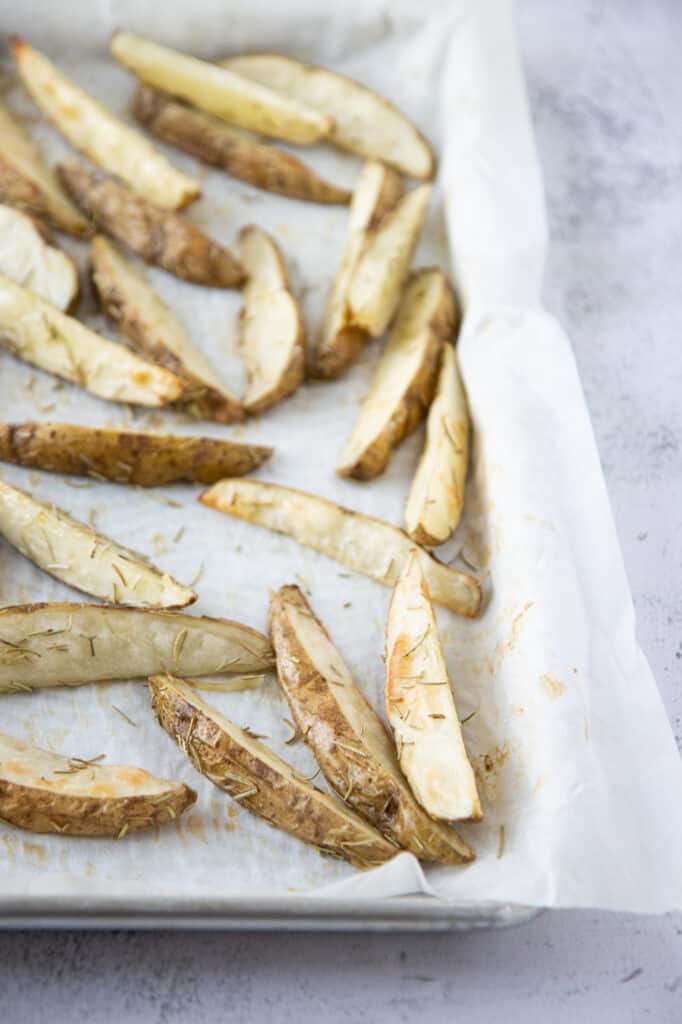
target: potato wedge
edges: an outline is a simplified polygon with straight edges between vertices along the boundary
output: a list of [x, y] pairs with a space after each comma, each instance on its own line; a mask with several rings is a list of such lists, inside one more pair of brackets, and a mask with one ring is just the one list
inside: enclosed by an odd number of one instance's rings
[[457, 526], [461, 518], [468, 465], [469, 436], [469, 420], [466, 398], [458, 367], [456, 354], [452, 345], [446, 344], [444, 348], [435, 396], [428, 414], [425, 446], [412, 483], [405, 510], [405, 524], [408, 534], [419, 544], [438, 545], [447, 541]]
[[45, 56], [28, 45], [23, 39], [13, 38], [10, 43], [12, 55], [23, 84], [37, 105], [67, 140], [100, 167], [124, 180], [138, 192], [159, 206], [175, 209], [183, 207], [197, 198], [201, 189], [196, 181], [178, 170], [138, 132], [113, 115], [105, 106], [93, 98], [58, 70]]
[[264, 672], [274, 668], [274, 656], [268, 639], [254, 629], [235, 621], [169, 612], [74, 603], [51, 603], [14, 606], [0, 609], [0, 692], [14, 692], [56, 686], [78, 686], [95, 682], [141, 678], [171, 669], [195, 677]]
[[35, 833], [77, 836], [118, 838], [173, 821], [196, 801], [196, 793], [184, 784], [158, 778], [137, 767], [100, 765], [97, 758], [90, 760], [71, 758], [32, 746], [5, 733], [0, 733], [0, 818], [6, 823]]
[[211, 438], [129, 431], [52, 422], [29, 422], [14, 424], [0, 422], [0, 460], [32, 468], [150, 487], [181, 482], [209, 484], [230, 476], [241, 476], [255, 469], [271, 456], [272, 448]]
[[363, 168], [356, 183], [351, 204], [345, 245], [340, 266], [329, 292], [323, 317], [318, 329], [309, 369], [312, 376], [322, 378], [336, 378], [355, 360], [368, 336], [366, 331], [352, 323], [348, 301], [348, 292], [355, 268], [371, 234], [389, 210], [393, 208], [403, 191], [399, 176], [389, 168], [377, 162], [368, 162]]
[[167, 675], [150, 677], [149, 684], [153, 710], [161, 726], [188, 757], [196, 769], [252, 813], [323, 852], [345, 859], [358, 868], [366, 868], [380, 864], [392, 858], [399, 850], [378, 832], [342, 804], [322, 792], [302, 777], [265, 745], [211, 707], [183, 680]]
[[79, 290], [79, 279], [77, 267], [73, 259], [56, 246], [45, 229], [41, 228], [31, 216], [7, 205], [0, 205], [0, 272], [15, 282], [25, 287], [58, 309], [66, 311], [75, 305]]
[[173, 608], [186, 606], [196, 601], [196, 594], [153, 566], [141, 556], [97, 533], [89, 526], [78, 521], [54, 505], [40, 501], [25, 492], [0, 480], [0, 535], [40, 568], [65, 584], [108, 602], [138, 607]]
[[455, 316], [455, 304], [453, 292], [443, 272], [437, 269], [425, 269], [414, 273], [407, 285], [387, 343], [376, 366], [370, 386], [337, 467], [339, 476], [366, 480], [375, 477], [384, 471], [393, 450], [423, 419], [433, 396], [444, 339], [452, 335]]
[[170, 371], [183, 381], [185, 388], [180, 404], [185, 411], [197, 417], [224, 423], [232, 423], [243, 419], [245, 415], [242, 403], [226, 389], [205, 357], [192, 345], [183, 328], [167, 305], [145, 278], [141, 271], [121, 253], [115, 245], [103, 236], [99, 235], [93, 239], [90, 249], [90, 261], [92, 280], [102, 307], [137, 351], [146, 358]]
[[328, 141], [343, 149], [356, 153], [366, 158], [381, 160], [405, 174], [422, 179], [430, 179], [434, 176], [435, 162], [431, 148], [416, 126], [389, 101], [347, 76], [276, 53], [251, 53], [221, 61], [222, 66], [332, 117], [333, 128]]
[[386, 712], [394, 732], [400, 765], [419, 803], [435, 819], [451, 821], [482, 819], [482, 811], [472, 767], [467, 755], [427, 585], [415, 548], [407, 560], [394, 590], [389, 609], [386, 638]]
[[352, 192], [326, 181], [304, 163], [292, 155], [271, 145], [263, 143], [237, 129], [230, 127], [211, 115], [191, 108], [165, 94], [146, 86], [140, 86], [133, 104], [133, 115], [156, 137], [189, 153], [206, 164], [220, 168], [232, 176], [260, 189], [291, 198], [324, 204], [348, 204]]
[[316, 143], [331, 132], [332, 122], [328, 116], [212, 63], [192, 57], [129, 32], [119, 31], [111, 38], [110, 51], [113, 57], [145, 83], [179, 97], [233, 124], [259, 134], [302, 144]]
[[472, 861], [473, 853], [459, 836], [431, 819], [415, 800], [399, 767], [394, 746], [382, 722], [356, 685], [328, 635], [297, 587], [285, 586], [270, 600], [270, 633], [277, 659], [278, 678], [299, 731], [316, 758], [329, 785], [364, 818], [390, 839], [423, 860], [454, 864]]
[[351, 322], [374, 338], [385, 332], [400, 299], [412, 256], [423, 222], [431, 191], [431, 185], [421, 185], [404, 195], [380, 222], [368, 241], [355, 267], [348, 289], [348, 301]]
[[0, 346], [29, 363], [82, 387], [102, 399], [156, 407], [178, 400], [184, 391], [183, 381], [167, 370], [145, 361], [125, 348], [99, 335], [76, 320], [64, 314], [28, 290], [0, 274]]
[[[318, 496], [280, 485], [245, 479], [223, 480], [203, 492], [199, 501], [214, 509], [283, 534], [387, 586], [395, 584], [406, 560], [414, 545], [403, 531], [387, 522], [349, 510]], [[417, 549], [419, 560], [427, 580], [432, 598], [437, 603], [467, 617], [475, 617], [480, 610], [481, 594], [480, 585], [474, 577], [450, 568], [422, 549]]]
[[88, 237], [92, 232], [91, 226], [62, 192], [56, 177], [43, 161], [37, 148], [10, 114], [7, 108], [0, 101], [0, 201], [46, 219], [55, 227], [77, 237]]
[[240, 317], [240, 345], [246, 368], [248, 384], [244, 403], [249, 413], [259, 413], [294, 393], [303, 381], [305, 365], [305, 327], [300, 306], [291, 290], [285, 265], [279, 247], [268, 233], [258, 227], [248, 226], [240, 232], [240, 259], [249, 279], [244, 289], [244, 303]]
[[241, 267], [229, 251], [205, 235], [185, 217], [155, 205], [117, 181], [77, 165], [60, 165], [57, 172], [66, 190], [84, 211], [101, 229], [127, 246], [147, 263], [157, 265], [178, 277], [201, 285], [224, 288], [238, 288], [244, 283], [244, 275]]

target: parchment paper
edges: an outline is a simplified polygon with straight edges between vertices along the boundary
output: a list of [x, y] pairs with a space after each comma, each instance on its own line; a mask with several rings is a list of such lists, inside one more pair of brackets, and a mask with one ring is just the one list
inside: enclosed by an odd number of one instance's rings
[[[114, 892], [119, 899], [236, 895], [251, 898], [279, 893], [367, 899], [422, 891], [457, 904], [509, 903], [660, 911], [682, 905], [682, 776], [679, 759], [649, 667], [637, 644], [632, 604], [570, 343], [539, 303], [546, 241], [542, 191], [509, 6], [505, 0], [431, 2], [426, 5], [382, 0], [326, 5], [300, 0], [275, 5], [258, 0], [168, 0], [162, 7], [128, 0], [60, 6], [37, 0], [22, 8], [1, 0], [3, 28], [24, 34], [95, 95], [123, 114], [133, 92], [133, 80], [106, 56], [106, 39], [120, 25], [208, 57], [270, 47], [333, 66], [379, 89], [411, 115], [435, 144], [441, 160], [439, 179], [415, 263], [453, 266], [467, 315], [458, 347], [475, 429], [474, 461], [463, 523], [443, 556], [465, 555], [486, 578], [487, 603], [481, 620], [469, 623], [441, 610], [438, 619], [461, 718], [476, 712], [463, 728], [484, 792], [485, 823], [461, 829], [479, 856], [470, 868], [422, 870], [409, 854], [367, 875], [325, 858], [254, 818], [198, 775], [153, 720], [144, 684], [130, 682], [2, 697], [2, 729], [70, 755], [134, 764], [187, 782], [199, 791], [198, 804], [175, 828], [115, 842], [38, 837], [0, 826], [0, 906], [23, 891], [31, 902], [56, 891], [73, 894], [74, 902]], [[189, 581], [202, 568], [196, 613], [236, 617], [264, 631], [269, 590], [292, 580], [304, 586], [363, 690], [378, 709], [382, 706], [384, 624], [390, 592], [287, 540], [198, 506], [194, 487], [165, 488], [179, 508], [164, 505], [158, 493], [96, 483], [84, 487], [57, 476], [1, 466], [2, 477], [85, 518], [95, 509], [97, 529], [147, 554], [182, 581]], [[211, 434], [274, 444], [277, 452], [260, 477], [297, 486], [401, 524], [404, 502], [423, 441], [421, 430], [400, 447], [384, 476], [369, 484], [340, 481], [332, 471], [381, 347], [375, 342], [348, 376], [333, 384], [310, 385], [264, 417], [232, 429], [193, 423], [171, 413], [135, 412], [100, 401], [0, 353], [0, 406], [2, 419], [36, 418]], [[199, 175], [205, 194], [188, 214], [215, 237], [230, 244], [243, 224], [262, 224], [281, 242], [312, 331], [339, 259], [348, 212], [266, 195], [169, 149], [172, 162]], [[148, 271], [151, 278], [234, 389], [244, 385], [236, 342], [239, 295], [185, 285], [160, 271]], [[222, 711], [261, 733], [300, 770], [315, 771], [312, 757], [301, 744], [285, 748], [287, 708], [272, 677], [259, 692], [209, 695]], [[0, 543], [0, 601], [81, 600]], [[69, 150], [16, 86], [6, 96], [53, 162]], [[360, 162], [322, 148], [301, 154], [334, 181], [352, 184]], [[114, 338], [86, 290], [79, 314]], [[86, 248], [69, 245], [85, 269]], [[112, 709], [115, 704], [137, 724], [130, 726]]]

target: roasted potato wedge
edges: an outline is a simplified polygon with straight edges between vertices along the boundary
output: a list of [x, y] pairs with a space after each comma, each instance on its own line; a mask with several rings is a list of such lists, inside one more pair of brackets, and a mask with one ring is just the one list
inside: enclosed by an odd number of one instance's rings
[[66, 311], [75, 305], [79, 290], [79, 279], [77, 267], [73, 259], [57, 247], [47, 232], [29, 215], [9, 206], [0, 205], [0, 272], [16, 283], [25, 287], [58, 309]]
[[433, 396], [444, 339], [452, 335], [455, 313], [455, 304], [452, 290], [443, 272], [437, 269], [426, 269], [415, 272], [407, 285], [388, 340], [377, 365], [367, 394], [340, 458], [337, 471], [340, 476], [366, 480], [375, 477], [384, 471], [393, 449], [423, 420]]
[[180, 403], [185, 411], [197, 417], [224, 423], [231, 423], [244, 419], [245, 413], [242, 404], [224, 386], [207, 360], [190, 342], [183, 328], [167, 305], [135, 265], [122, 255], [115, 245], [100, 234], [91, 242], [90, 257], [92, 281], [103, 308], [138, 352], [182, 379], [185, 389]]
[[354, 80], [338, 73], [276, 53], [252, 53], [222, 61], [221, 65], [249, 79], [332, 117], [334, 124], [328, 141], [343, 149], [356, 153], [366, 158], [381, 160], [405, 174], [422, 179], [433, 178], [435, 163], [433, 153], [426, 140], [411, 121], [387, 100]]
[[73, 382], [100, 398], [149, 406], [159, 406], [178, 400], [184, 391], [183, 381], [167, 370], [145, 361], [122, 346], [107, 340], [0, 273], [0, 345], [16, 356], [63, 379]]
[[95, 682], [139, 678], [170, 670], [196, 677], [265, 672], [273, 668], [274, 656], [268, 639], [250, 627], [231, 620], [192, 616], [180, 613], [73, 603], [51, 603], [14, 606], [0, 609], [0, 692], [14, 692], [54, 686], [78, 686]]
[[209, 114], [193, 109], [158, 91], [143, 85], [137, 92], [133, 107], [134, 116], [156, 137], [189, 153], [206, 164], [220, 168], [232, 176], [260, 189], [291, 198], [324, 204], [347, 204], [352, 196], [350, 192], [323, 179], [304, 163], [289, 153], [260, 141], [228, 125]]
[[419, 544], [438, 545], [447, 541], [459, 523], [463, 506], [468, 463], [469, 437], [469, 421], [466, 397], [458, 367], [456, 354], [452, 345], [445, 344], [435, 395], [428, 414], [425, 446], [412, 483], [405, 510], [405, 524], [408, 534]]
[[285, 586], [272, 598], [270, 608], [270, 632], [277, 659], [278, 678], [299, 731], [316, 758], [329, 785], [364, 818], [389, 838], [421, 859], [456, 864], [473, 860], [473, 853], [459, 836], [431, 819], [415, 800], [400, 769], [393, 744], [382, 722], [358, 688], [326, 631], [296, 586]]
[[[200, 499], [206, 506], [283, 534], [387, 586], [394, 585], [414, 544], [402, 530], [384, 521], [349, 510], [318, 496], [280, 485], [245, 479], [223, 480], [203, 492]], [[480, 609], [481, 594], [480, 585], [474, 577], [450, 568], [422, 549], [417, 549], [419, 560], [427, 580], [432, 598], [437, 603], [463, 615], [475, 617]]]
[[270, 235], [259, 227], [249, 226], [240, 231], [240, 260], [249, 278], [244, 290], [244, 303], [240, 318], [241, 349], [246, 368], [248, 383], [244, 403], [249, 413], [259, 413], [294, 393], [303, 381], [305, 365], [305, 327], [300, 306], [291, 290], [285, 265], [279, 247]]
[[0, 480], [0, 535], [41, 569], [68, 585], [105, 601], [137, 607], [173, 608], [186, 606], [196, 600], [196, 594], [153, 566], [141, 556], [97, 533], [89, 526], [78, 521], [54, 505], [40, 501], [25, 492]]
[[205, 235], [183, 215], [166, 210], [150, 202], [118, 181], [76, 165], [61, 165], [58, 169], [60, 179], [66, 190], [84, 211], [101, 229], [127, 246], [147, 263], [157, 265], [178, 277], [201, 285], [224, 288], [238, 288], [244, 283], [243, 270], [229, 251]]
[[178, 170], [139, 133], [114, 116], [108, 109], [56, 69], [48, 59], [21, 39], [13, 38], [11, 42], [11, 51], [23, 84], [37, 105], [67, 140], [100, 167], [124, 180], [138, 192], [159, 206], [175, 209], [187, 205], [200, 194], [198, 182]]
[[415, 549], [409, 557], [394, 590], [388, 614], [386, 640], [386, 712], [394, 732], [400, 765], [418, 801], [432, 818], [450, 821], [481, 820], [482, 812], [473, 770], [466, 751], [426, 581]]
[[118, 838], [173, 821], [196, 801], [196, 793], [184, 784], [158, 778], [137, 767], [100, 765], [97, 758], [90, 760], [71, 758], [32, 746], [5, 733], [0, 733], [0, 817], [5, 823], [36, 833], [52, 833], [73, 836]]
[[147, 84], [179, 97], [233, 124], [259, 134], [302, 144], [312, 144], [328, 136], [333, 124], [329, 117], [219, 66], [176, 51], [129, 32], [119, 31], [111, 38], [110, 49], [112, 56]]
[[149, 683], [153, 710], [161, 726], [188, 757], [196, 769], [252, 813], [323, 852], [345, 859], [358, 868], [366, 868], [380, 864], [392, 858], [400, 850], [342, 804], [323, 793], [302, 777], [265, 745], [211, 707], [183, 680], [167, 675], [150, 677]]
[[309, 371], [312, 376], [322, 378], [337, 378], [356, 358], [368, 336], [366, 331], [353, 323], [350, 315], [348, 292], [355, 268], [371, 234], [389, 210], [393, 208], [403, 192], [400, 178], [393, 170], [377, 162], [369, 162], [363, 168], [356, 183], [351, 204], [345, 245], [340, 266], [329, 292], [324, 313], [315, 338], [315, 345], [310, 362]]
[[92, 232], [91, 226], [62, 192], [56, 177], [42, 160], [37, 148], [10, 114], [6, 107], [0, 102], [0, 201], [46, 219], [55, 227], [77, 237], [88, 237]]

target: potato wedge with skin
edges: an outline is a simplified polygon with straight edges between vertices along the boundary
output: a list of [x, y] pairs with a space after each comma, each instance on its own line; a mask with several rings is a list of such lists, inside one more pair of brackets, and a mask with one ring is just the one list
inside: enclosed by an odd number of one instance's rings
[[354, 269], [348, 292], [348, 300], [351, 322], [374, 338], [380, 336], [388, 326], [400, 300], [404, 283], [423, 222], [431, 191], [431, 185], [421, 185], [404, 195], [381, 221], [369, 239]]
[[[209, 507], [285, 535], [387, 586], [394, 585], [414, 545], [403, 531], [387, 522], [355, 512], [313, 494], [275, 484], [245, 479], [223, 480], [203, 492], [199, 500]], [[460, 614], [475, 618], [480, 609], [481, 595], [480, 585], [474, 577], [450, 568], [422, 549], [417, 549], [420, 562], [435, 602]]]
[[302, 144], [312, 144], [324, 138], [330, 133], [332, 122], [329, 117], [212, 63], [198, 59], [129, 32], [119, 31], [110, 40], [110, 54], [145, 83], [188, 101], [194, 105], [231, 123], [259, 134]]
[[157, 676], [149, 679], [152, 708], [161, 726], [188, 757], [196, 769], [252, 813], [323, 852], [345, 859], [359, 869], [382, 864], [400, 851], [378, 832], [342, 804], [323, 793], [302, 777], [265, 745], [211, 707], [183, 680], [167, 675]]
[[196, 677], [261, 673], [274, 669], [274, 656], [269, 640], [256, 630], [236, 621], [196, 616], [181, 613], [74, 603], [47, 603], [0, 608], [0, 693], [58, 686], [79, 686], [95, 682], [144, 678], [157, 673], [172, 670]]
[[408, 559], [394, 590], [389, 610], [386, 637], [386, 712], [394, 732], [400, 764], [416, 798], [431, 817], [446, 821], [481, 820], [482, 814], [474, 773], [465, 748], [452, 690], [425, 579], [415, 549]]
[[323, 179], [304, 163], [289, 153], [249, 136], [206, 113], [193, 109], [158, 91], [143, 85], [137, 92], [133, 106], [133, 113], [137, 120], [158, 138], [192, 155], [206, 164], [220, 168], [232, 176], [260, 189], [291, 198], [324, 204], [348, 204], [352, 193]]
[[193, 603], [198, 595], [149, 563], [141, 556], [97, 533], [89, 526], [78, 521], [54, 505], [40, 501], [25, 492], [0, 480], [0, 534], [21, 553], [40, 568], [65, 584], [108, 602], [136, 607], [177, 608]]
[[468, 465], [469, 435], [469, 421], [466, 397], [459, 372], [455, 350], [451, 344], [445, 344], [435, 396], [428, 414], [425, 446], [412, 483], [405, 510], [405, 524], [408, 534], [419, 544], [438, 545], [447, 541], [457, 526], [461, 518]]
[[222, 66], [332, 117], [334, 122], [329, 141], [340, 148], [370, 159], [377, 159], [391, 165], [403, 173], [422, 179], [430, 179], [434, 176], [435, 160], [429, 144], [413, 123], [386, 99], [347, 76], [276, 53], [255, 53], [237, 56], [221, 62]]
[[182, 208], [200, 195], [199, 183], [177, 169], [139, 133], [126, 124], [62, 73], [43, 55], [21, 39], [13, 38], [10, 44], [12, 55], [23, 83], [33, 100], [65, 138], [100, 167], [126, 181], [137, 191], [158, 205], [172, 209]]
[[196, 793], [184, 784], [159, 778], [138, 767], [101, 765], [96, 761], [71, 758], [32, 746], [5, 733], [0, 733], [0, 817], [5, 823], [39, 834], [60, 834], [72, 836], [118, 838], [173, 821], [196, 801]]
[[55, 227], [77, 237], [89, 237], [92, 233], [92, 227], [62, 192], [56, 177], [43, 161], [38, 150], [4, 105], [0, 101], [0, 201], [46, 219]]
[[242, 268], [230, 252], [208, 237], [183, 215], [166, 210], [150, 202], [118, 181], [76, 165], [59, 165], [58, 170], [59, 177], [66, 190], [83, 210], [103, 231], [124, 244], [148, 263], [157, 265], [178, 277], [196, 284], [222, 288], [238, 288], [245, 282]]
[[336, 471], [340, 476], [366, 480], [375, 477], [384, 471], [394, 448], [417, 427], [425, 416], [433, 395], [444, 340], [452, 335], [455, 316], [455, 304], [453, 292], [443, 272], [437, 269], [426, 269], [415, 272], [409, 281], [394, 321], [389, 338], [376, 366], [370, 387], [340, 458]]
[[348, 300], [348, 293], [354, 270], [372, 232], [402, 195], [403, 189], [399, 176], [389, 168], [377, 162], [369, 162], [363, 168], [356, 183], [351, 204], [345, 245], [340, 266], [329, 292], [323, 317], [318, 329], [309, 369], [311, 376], [322, 378], [335, 378], [354, 362], [367, 338], [367, 332], [351, 322]]
[[166, 370], [142, 359], [122, 346], [99, 335], [75, 319], [65, 314], [0, 273], [0, 346], [19, 358], [56, 376], [76, 384], [98, 397], [109, 400], [156, 407], [178, 400], [185, 387], [180, 378]]
[[473, 860], [473, 853], [459, 836], [432, 820], [417, 803], [399, 767], [393, 743], [380, 719], [358, 688], [326, 632], [297, 587], [285, 586], [270, 600], [270, 633], [277, 658], [278, 678], [300, 734], [313, 753], [329, 785], [364, 818], [389, 838], [421, 859], [454, 865]]
[[244, 302], [240, 317], [240, 343], [246, 369], [248, 385], [244, 401], [245, 406], [250, 413], [259, 413], [294, 393], [303, 381], [305, 365], [305, 327], [300, 305], [291, 291], [286, 268], [279, 247], [268, 233], [257, 227], [249, 226], [240, 231], [240, 259], [249, 278], [244, 288]]
[[103, 236], [99, 235], [93, 239], [90, 249], [90, 261], [92, 281], [103, 309], [139, 353], [178, 376], [184, 382], [185, 390], [180, 403], [185, 411], [197, 417], [224, 423], [236, 422], [245, 418], [244, 408], [237, 398], [226, 389], [205, 357], [192, 345], [183, 328], [170, 309], [137, 267], [120, 252], [115, 245]]
[[76, 265], [73, 259], [56, 246], [46, 230], [41, 228], [30, 216], [9, 206], [0, 205], [0, 272], [15, 282], [21, 285], [62, 311], [66, 311], [75, 305], [79, 290], [79, 277]]

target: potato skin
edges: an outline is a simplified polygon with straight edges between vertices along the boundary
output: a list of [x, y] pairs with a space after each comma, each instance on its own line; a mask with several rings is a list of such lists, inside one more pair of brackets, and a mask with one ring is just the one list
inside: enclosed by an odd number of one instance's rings
[[13, 206], [33, 216], [45, 218], [56, 228], [79, 238], [89, 238], [94, 232], [92, 226], [74, 210], [71, 216], [66, 210], [58, 212], [45, 194], [35, 182], [15, 169], [7, 159], [0, 153], [0, 202]]

